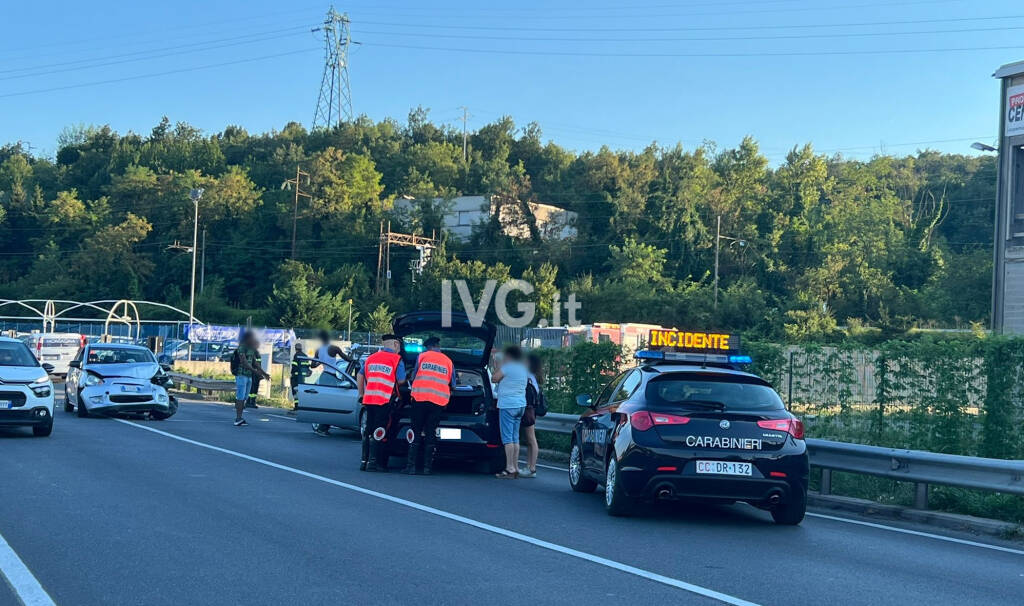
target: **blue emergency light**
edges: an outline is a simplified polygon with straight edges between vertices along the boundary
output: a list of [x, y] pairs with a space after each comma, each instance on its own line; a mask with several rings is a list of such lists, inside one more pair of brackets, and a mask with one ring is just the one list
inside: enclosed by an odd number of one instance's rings
[[752, 364], [752, 357], [748, 355], [729, 355], [729, 362], [735, 364]]
[[634, 357], [638, 359], [665, 359], [665, 352], [661, 351], [644, 350], [640, 350], [635, 352]]
[[422, 344], [414, 343], [408, 343], [404, 345], [404, 351], [411, 353], [420, 353], [426, 350]]

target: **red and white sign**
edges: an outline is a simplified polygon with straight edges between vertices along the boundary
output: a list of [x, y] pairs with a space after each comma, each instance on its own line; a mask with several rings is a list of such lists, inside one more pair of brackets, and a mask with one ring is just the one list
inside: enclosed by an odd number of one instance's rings
[[1024, 135], [1024, 85], [1008, 87], [1007, 91], [1007, 95], [1005, 131], [1005, 136]]

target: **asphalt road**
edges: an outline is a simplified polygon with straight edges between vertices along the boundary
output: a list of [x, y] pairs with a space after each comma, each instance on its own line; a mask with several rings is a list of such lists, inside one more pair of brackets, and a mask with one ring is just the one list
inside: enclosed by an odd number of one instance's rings
[[[58, 410], [54, 434], [40, 440], [23, 431], [0, 431], [0, 535], [56, 605], [172, 604], [479, 604], [483, 603], [590, 604], [903, 604], [914, 603], [1020, 604], [1024, 590], [1024, 545], [967, 537], [1011, 549], [1004, 551], [812, 516], [797, 528], [774, 526], [767, 514], [747, 506], [656, 508], [634, 519], [608, 518], [598, 496], [571, 493], [564, 472], [545, 468], [536, 480], [503, 481], [451, 467], [432, 477], [359, 473], [356, 436], [344, 431], [323, 439], [272, 408], [249, 415], [249, 427], [234, 428], [229, 406], [184, 402], [178, 415], [164, 422], [81, 419]], [[0, 605], [19, 603], [11, 588], [0, 582]]]

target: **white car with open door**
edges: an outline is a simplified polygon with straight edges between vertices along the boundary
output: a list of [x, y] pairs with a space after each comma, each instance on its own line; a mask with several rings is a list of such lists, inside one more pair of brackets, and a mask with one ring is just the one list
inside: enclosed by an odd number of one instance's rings
[[324, 425], [354, 430], [360, 433], [365, 423], [362, 406], [358, 401], [358, 392], [354, 375], [358, 369], [358, 363], [339, 359], [336, 365], [318, 361], [318, 367], [312, 370], [312, 374], [301, 384], [297, 386], [296, 395], [297, 401], [295, 410], [297, 422]]

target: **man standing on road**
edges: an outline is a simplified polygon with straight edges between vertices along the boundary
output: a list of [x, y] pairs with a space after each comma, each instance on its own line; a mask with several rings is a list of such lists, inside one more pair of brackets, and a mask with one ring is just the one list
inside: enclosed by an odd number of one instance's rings
[[382, 335], [383, 349], [370, 355], [361, 367], [357, 376], [357, 387], [360, 401], [363, 405], [366, 417], [366, 426], [362, 439], [362, 456], [360, 471], [387, 471], [387, 456], [383, 448], [393, 401], [399, 386], [406, 381], [405, 370], [400, 353], [401, 346], [398, 337], [392, 334]]
[[417, 474], [417, 461], [421, 448], [425, 446], [422, 471], [423, 475], [431, 475], [437, 439], [436, 432], [443, 411], [450, 401], [451, 391], [456, 385], [453, 363], [450, 358], [441, 352], [439, 337], [430, 337], [424, 343], [426, 350], [418, 356], [411, 385], [412, 410], [411, 417], [412, 425], [409, 448], [405, 473], [412, 475]]
[[[318, 335], [321, 345], [317, 350], [315, 355], [316, 361], [315, 366], [323, 366], [323, 369], [317, 381], [318, 384], [330, 386], [340, 386], [341, 382], [335, 369], [337, 365], [337, 357], [343, 354], [339, 347], [331, 344], [331, 338], [328, 330], [321, 330]], [[318, 424], [314, 429], [314, 433], [321, 436], [329, 436], [330, 424]]]
[[[248, 396], [245, 407], [255, 409], [259, 407], [256, 403], [260, 383], [263, 378], [261, 373], [257, 373], [252, 376], [252, 380]], [[263, 368], [262, 359], [258, 346], [254, 350], [254, 365], [261, 369]]]
[[250, 393], [253, 377], [258, 375], [269, 380], [269, 377], [256, 362], [258, 344], [254, 332], [248, 331], [241, 337], [239, 346], [233, 355], [232, 365], [236, 375], [236, 396], [235, 400], [236, 418], [234, 422], [235, 427], [248, 425], [243, 416], [244, 409]]
[[295, 349], [291, 363], [290, 388], [293, 401], [293, 406], [297, 406], [297, 398], [298, 386], [305, 381], [305, 377], [309, 375], [310, 361], [305, 357], [305, 353], [302, 347], [302, 343], [297, 341], [295, 345]]

